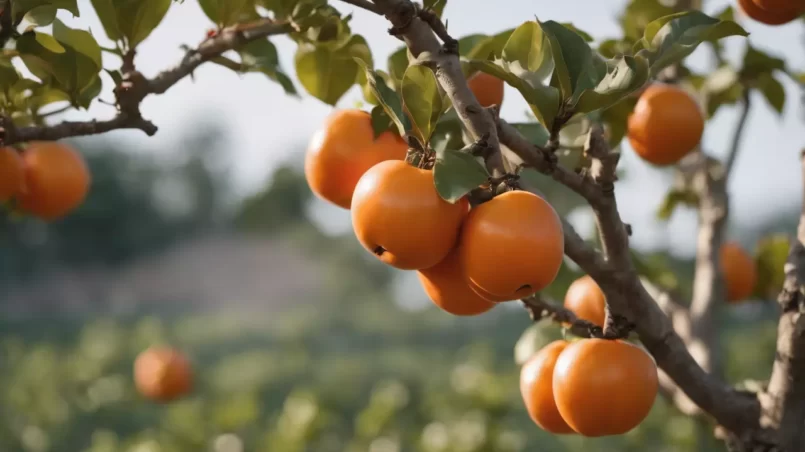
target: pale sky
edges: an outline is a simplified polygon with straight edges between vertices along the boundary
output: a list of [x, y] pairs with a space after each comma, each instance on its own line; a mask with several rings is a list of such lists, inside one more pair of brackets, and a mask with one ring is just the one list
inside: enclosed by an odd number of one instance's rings
[[[141, 108], [144, 116], [159, 125], [158, 135], [150, 138], [138, 131], [115, 131], [109, 137], [143, 144], [145, 148], [160, 148], [159, 143], [174, 144], [196, 120], [210, 114], [219, 119], [231, 134], [228, 150], [236, 170], [236, 186], [241, 193], [250, 193], [260, 188], [274, 167], [299, 151], [332, 108], [304, 93], [302, 99], [285, 96], [279, 86], [258, 73], [242, 76], [209, 63], [196, 71], [195, 82], [185, 79], [163, 95], [148, 97]], [[783, 80], [789, 94], [783, 118], [779, 119], [760, 96], [753, 97], [754, 105], [731, 183], [732, 212], [736, 221], [749, 224], [800, 200], [801, 184], [797, 153], [805, 144], [805, 119], [799, 90], [788, 78]], [[510, 0], [494, 3], [483, 0], [449, 0], [445, 13], [452, 36], [459, 37], [472, 33], [492, 34], [534, 18], [573, 23], [598, 39], [620, 36], [616, 18], [626, 1], [620, 0]], [[692, 253], [695, 230], [695, 214], [678, 212], [667, 226], [657, 223], [653, 214], [667, 185], [669, 171], [655, 170], [637, 159], [624, 140], [624, 158], [620, 159], [629, 176], [616, 187], [623, 218], [634, 226], [633, 243], [641, 249], [670, 246], [682, 254]], [[177, 63], [183, 55], [180, 45], [197, 45], [212, 25], [194, 0], [174, 4], [163, 22], [139, 48], [137, 66], [148, 77]], [[792, 68], [805, 72], [805, 30], [801, 21], [781, 27], [770, 27], [743, 20], [754, 46], [786, 58]], [[342, 11], [355, 11], [351, 24], [353, 31], [364, 35], [371, 46], [377, 66], [385, 68], [386, 56], [401, 44], [385, 32], [389, 25], [381, 18], [334, 0], [333, 4]], [[723, 155], [738, 116], [734, 108], [722, 108], [714, 120], [709, 122], [703, 138], [704, 148], [716, 155]], [[74, 20], [69, 13], [59, 15], [71, 26], [92, 30], [102, 45], [110, 45], [87, 0], [79, 0], [82, 16]], [[516, 91], [507, 86], [501, 115], [511, 121], [524, 120], [527, 107]], [[349, 227], [349, 212], [316, 203], [315, 217], [325, 219], [336, 231]], [[275, 38], [285, 71], [293, 77], [294, 44], [285, 37]], [[64, 119], [109, 118], [114, 112], [112, 107], [95, 102], [89, 112], [70, 113]], [[723, 41], [733, 62], [743, 54], [743, 38], [734, 37]], [[710, 51], [703, 46], [691, 58], [691, 67], [705, 70]], [[337, 106], [352, 107], [362, 96], [354, 87]], [[729, 1], [707, 0], [706, 12], [712, 13], [723, 8]], [[115, 57], [104, 55], [106, 67], [117, 68], [120, 64]], [[112, 100], [111, 81], [105, 80], [103, 99]], [[585, 232], [590, 229], [588, 219], [577, 223]]]

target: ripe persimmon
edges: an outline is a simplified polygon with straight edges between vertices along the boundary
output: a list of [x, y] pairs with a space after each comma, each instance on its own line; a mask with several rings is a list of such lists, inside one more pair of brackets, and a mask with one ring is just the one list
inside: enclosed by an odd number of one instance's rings
[[134, 362], [134, 379], [137, 390], [145, 397], [158, 402], [167, 402], [183, 396], [191, 391], [193, 384], [193, 376], [191, 364], [183, 353], [171, 347], [159, 346], [154, 346], [140, 353]]
[[344, 109], [333, 112], [326, 120], [320, 129], [316, 131], [307, 147], [304, 167], [305, 177], [312, 192], [321, 198], [345, 209], [349, 209], [356, 184], [363, 174], [377, 163], [388, 160], [404, 160], [408, 147], [405, 141], [394, 132], [386, 131], [375, 138], [369, 113], [358, 109]]
[[389, 160], [377, 164], [367, 171], [356, 185], [351, 205], [353, 229], [360, 243], [382, 261], [396, 268], [408, 270], [417, 270], [430, 268], [442, 261], [455, 246], [461, 225], [467, 215], [469, 204], [465, 197], [453, 205], [444, 201], [436, 191], [432, 171], [414, 167], [402, 160]]
[[568, 288], [564, 300], [564, 306], [571, 311], [579, 318], [585, 320], [602, 327], [604, 327], [606, 298], [599, 286], [589, 275], [585, 275], [574, 281]]
[[573, 429], [565, 422], [558, 410], [554, 397], [553, 386], [553, 375], [556, 362], [562, 351], [569, 345], [567, 341], [557, 340], [543, 347], [526, 362], [521, 369], [520, 378], [520, 391], [530, 418], [542, 429], [555, 434], [574, 433]]
[[748, 298], [752, 295], [757, 279], [757, 270], [755, 262], [749, 254], [737, 242], [729, 241], [722, 244], [720, 251], [720, 265], [725, 285], [727, 301], [732, 302], [736, 302], [744, 300]]
[[561, 220], [551, 205], [541, 197], [526, 191], [514, 190], [502, 194], [472, 209], [464, 223], [459, 245], [465, 276], [473, 289], [489, 301], [505, 301], [523, 298], [543, 289], [555, 279], [563, 261], [564, 251], [564, 238]]
[[478, 101], [484, 107], [495, 105], [501, 106], [504, 94], [504, 81], [492, 75], [480, 71], [472, 75], [468, 80], [468, 85]]
[[25, 178], [23, 187], [18, 196], [19, 206], [24, 211], [45, 220], [52, 221], [64, 216], [79, 206], [85, 199], [90, 189], [91, 177], [84, 157], [72, 147], [63, 143], [47, 141], [30, 142], [23, 155]]
[[466, 281], [457, 250], [455, 247], [444, 260], [433, 267], [417, 271], [418, 277], [426, 293], [436, 306], [451, 314], [459, 316], [473, 316], [490, 311], [496, 304], [483, 298], [471, 289]]
[[23, 185], [24, 177], [23, 161], [18, 152], [14, 149], [10, 147], [0, 148], [0, 202], [6, 202], [20, 191]]
[[674, 164], [696, 147], [701, 140], [704, 128], [704, 117], [699, 107], [692, 97], [682, 89], [673, 85], [654, 83], [643, 91], [627, 121], [627, 133], [631, 146], [642, 159], [656, 166], [664, 166]]
[[757, 22], [774, 26], [786, 24], [796, 19], [805, 12], [805, 5], [800, 1], [791, 2], [790, 0], [739, 0], [738, 3], [740, 10], [751, 19]]
[[646, 351], [626, 341], [598, 339], [583, 339], [572, 343], [563, 350], [556, 361], [553, 376], [553, 387], [554, 397], [559, 413], [572, 429], [584, 436], [595, 437], [624, 434], [640, 424], [648, 414], [654, 403], [659, 387], [657, 368], [653, 359]]

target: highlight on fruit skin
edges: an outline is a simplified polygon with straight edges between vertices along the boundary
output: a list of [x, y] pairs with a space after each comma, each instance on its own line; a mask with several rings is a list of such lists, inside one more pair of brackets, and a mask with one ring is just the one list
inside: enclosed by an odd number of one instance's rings
[[430, 299], [436, 306], [448, 313], [459, 316], [475, 316], [486, 312], [495, 307], [497, 304], [483, 298], [470, 288], [465, 278], [457, 247], [455, 248], [438, 265], [429, 268], [417, 271], [417, 275], [423, 288]]
[[564, 260], [564, 238], [561, 220], [551, 205], [541, 197], [523, 190], [515, 190], [501, 194], [471, 210], [463, 226], [459, 246], [465, 275], [471, 287], [483, 297], [491, 301], [504, 301], [520, 299], [531, 295], [551, 284], [556, 277]]
[[150, 400], [163, 403], [175, 400], [191, 392], [194, 378], [191, 364], [187, 358], [181, 351], [169, 346], [153, 346], [140, 353], [134, 363], [134, 378], [135, 386], [139, 393]]
[[60, 219], [81, 205], [89, 193], [91, 182], [91, 176], [84, 157], [73, 147], [61, 142], [45, 141], [29, 142], [22, 155], [24, 167], [24, 181], [22, 189], [16, 197], [20, 209], [24, 212], [47, 221]]
[[569, 344], [566, 340], [557, 340], [545, 346], [532, 356], [521, 368], [520, 379], [520, 392], [525, 404], [528, 413], [531, 418], [539, 427], [548, 432], [556, 434], [562, 434], [575, 433], [563, 418], [559, 412], [554, 399], [553, 384], [553, 374], [557, 359]]
[[583, 436], [596, 437], [625, 434], [640, 424], [648, 415], [655, 401], [659, 388], [659, 381], [656, 363], [645, 350], [626, 341], [598, 339], [581, 339], [568, 345], [560, 354], [554, 367], [553, 380], [554, 399], [561, 415], [571, 428]]
[[8, 201], [22, 190], [24, 183], [24, 163], [19, 153], [16, 149], [9, 147], [2, 147], [0, 150], [0, 203]]
[[466, 217], [470, 205], [465, 197], [452, 205], [441, 198], [435, 188], [432, 171], [418, 168], [399, 160], [389, 160], [377, 164], [364, 174], [356, 186], [351, 206], [353, 230], [362, 246], [384, 263], [403, 270], [418, 270], [430, 268], [441, 262], [456, 245], [462, 223]]
[[308, 144], [305, 155], [304, 172], [306, 180], [313, 193], [318, 197], [342, 208], [349, 209], [356, 184], [364, 173], [377, 163], [388, 160], [404, 160], [408, 149], [407, 143], [395, 132], [385, 131], [375, 138], [371, 122], [371, 116], [368, 112], [358, 109], [343, 109], [334, 111], [314, 134]]
[[798, 0], [738, 0], [739, 11], [751, 19], [759, 23], [770, 26], [778, 26], [790, 23], [800, 17], [805, 11], [805, 2]]
[[655, 83], [644, 90], [627, 120], [627, 135], [629, 143], [640, 158], [656, 166], [665, 166], [675, 164], [699, 145], [704, 131], [704, 116], [698, 104], [685, 90], [674, 85]]
[[756, 264], [753, 258], [743, 248], [737, 241], [728, 241], [723, 243], [719, 252], [720, 265], [725, 287], [725, 294], [727, 301], [732, 303], [746, 300], [752, 296], [758, 278], [758, 274]]

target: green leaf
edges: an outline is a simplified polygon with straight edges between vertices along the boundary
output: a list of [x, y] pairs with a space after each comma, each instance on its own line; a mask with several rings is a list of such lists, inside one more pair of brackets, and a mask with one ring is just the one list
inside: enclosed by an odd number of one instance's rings
[[395, 127], [394, 123], [381, 105], [376, 105], [371, 111], [371, 122], [375, 139], [379, 137], [383, 133]]
[[515, 29], [509, 29], [492, 36], [478, 35], [471, 35], [464, 38], [459, 43], [460, 55], [468, 60], [485, 60], [500, 57], [503, 49]]
[[542, 146], [546, 145], [549, 139], [550, 135], [549, 131], [545, 127], [538, 123], [511, 123], [511, 125], [517, 129], [530, 142], [538, 146]]
[[453, 205], [472, 190], [478, 187], [488, 179], [489, 175], [483, 165], [467, 150], [448, 150], [437, 155], [433, 171], [435, 187], [441, 198]]
[[37, 42], [45, 48], [50, 51], [56, 53], [64, 53], [66, 50], [54, 37], [45, 33], [33, 31], [34, 35]]
[[755, 259], [758, 275], [757, 282], [753, 295], [757, 296], [764, 299], [775, 299], [783, 286], [785, 275], [783, 268], [787, 260], [790, 248], [790, 238], [784, 234], [776, 234], [765, 237], [759, 241], [755, 253]]
[[646, 84], [649, 78], [649, 71], [648, 62], [641, 56], [624, 56], [609, 64], [612, 68], [594, 89], [582, 92], [574, 111], [580, 113], [586, 113], [601, 109], [608, 108], [637, 90]]
[[[730, 65], [725, 65], [708, 74], [707, 77], [702, 79], [701, 85], [698, 89], [704, 95], [706, 108], [708, 117], [712, 117], [721, 106], [735, 103], [743, 97], [744, 91], [744, 87], [740, 80], [740, 76]], [[688, 79], [695, 84], [696, 78], [692, 77]]]
[[743, 66], [740, 72], [743, 77], [751, 79], [763, 74], [768, 74], [774, 71], [786, 71], [786, 66], [785, 61], [780, 58], [772, 56], [755, 48], [748, 43], [747, 44], [743, 60]]
[[241, 47], [238, 51], [241, 58], [241, 62], [247, 71], [260, 72], [264, 74], [270, 79], [280, 84], [287, 95], [298, 95], [296, 89], [291, 80], [284, 72], [281, 68], [277, 50], [274, 44], [266, 38], [253, 41]]
[[633, 42], [641, 38], [647, 25], [651, 22], [661, 17], [674, 13], [673, 7], [656, 0], [631, 0], [625, 9], [623, 14], [620, 18], [620, 22], [626, 39]]
[[404, 110], [409, 114], [415, 132], [423, 145], [428, 143], [438, 120], [443, 111], [443, 107], [436, 77], [431, 69], [422, 65], [412, 65], [406, 70], [402, 82], [401, 91]]
[[716, 40], [731, 36], [748, 36], [747, 32], [735, 22], [715, 19], [697, 10], [691, 10], [662, 17], [651, 22], [647, 26], [643, 37], [636, 45], [635, 50], [644, 49], [648, 50], [652, 75], [671, 64], [680, 61], [693, 52], [701, 42]]
[[97, 42], [90, 32], [83, 30], [69, 28], [60, 20], [56, 19], [53, 23], [53, 37], [62, 44], [81, 54], [86, 56], [94, 62], [97, 68], [95, 73], [99, 72], [102, 67], [101, 49]]
[[113, 41], [118, 41], [122, 40], [124, 36], [118, 23], [118, 10], [116, 4], [119, 3], [115, 0], [91, 0], [92, 5], [102, 25], [107, 36]]
[[254, 2], [250, 0], [199, 0], [200, 6], [209, 19], [220, 26], [227, 26], [239, 22], [243, 15], [254, 11]]
[[403, 106], [400, 98], [397, 93], [387, 86], [384, 80], [376, 72], [371, 69], [361, 60], [356, 60], [356, 64], [362, 66], [368, 83], [381, 106], [389, 117], [397, 127], [400, 136], [404, 136], [411, 129], [411, 125], [407, 115], [403, 112]]
[[24, 19], [25, 20], [36, 26], [46, 26], [52, 23], [56, 17], [57, 8], [52, 5], [43, 5], [32, 9], [25, 14]]
[[85, 108], [89, 108], [92, 101], [94, 99], [101, 93], [102, 87], [102, 80], [97, 74], [90, 82], [90, 83], [80, 90], [76, 100], [79, 106]]
[[429, 9], [433, 12], [439, 17], [441, 18], [445, 7], [448, 0], [423, 0], [423, 6], [425, 9]]
[[405, 72], [409, 65], [409, 60], [408, 55], [410, 53], [407, 46], [403, 46], [388, 56], [387, 66], [389, 75], [394, 79], [396, 84], [401, 81]]
[[12, 63], [10, 58], [0, 55], [0, 89], [4, 90], [10, 87], [19, 81], [21, 77], [19, 73]]
[[757, 78], [755, 86], [763, 95], [769, 104], [778, 114], [782, 114], [783, 110], [785, 106], [786, 96], [785, 90], [781, 82], [779, 81], [772, 75], [767, 73], [762, 75]]
[[[156, 27], [161, 23], [171, 6], [172, 0], [140, 0], [135, 2], [127, 1], [116, 8], [117, 12], [117, 23], [124, 37], [128, 40], [128, 44], [130, 48], [134, 48], [147, 38]], [[231, 0], [234, 5], [238, 0]], [[117, 2], [122, 2], [125, 0], [114, 0]]]
[[510, 64], [509, 68], [515, 63], [521, 70], [534, 74], [533, 79], [541, 81], [550, 76], [554, 69], [550, 45], [539, 24], [533, 20], [522, 24], [512, 32], [502, 51], [502, 59]]
[[560, 100], [561, 102], [559, 91], [555, 88], [551, 86], [533, 86], [513, 73], [497, 65], [490, 61], [480, 60], [469, 61], [469, 66], [474, 69], [493, 75], [501, 79], [518, 90], [527, 102], [532, 112], [535, 116], [546, 128], [550, 129], [556, 116], [559, 112]]
[[361, 59], [371, 65], [371, 54], [365, 41], [362, 37], [355, 35], [337, 48], [327, 43], [308, 44], [300, 44], [295, 55], [295, 64], [297, 75], [301, 83], [308, 93], [330, 105], [335, 105], [342, 96], [358, 81], [359, 65], [355, 58]]
[[594, 38], [588, 33], [578, 28], [571, 23], [567, 22], [561, 24], [562, 26], [574, 32], [583, 38], [585, 42], [593, 42]]
[[610, 147], [616, 147], [626, 135], [628, 116], [632, 113], [638, 99], [634, 97], [628, 97], [616, 103], [610, 107], [600, 112], [600, 120], [604, 123], [606, 136]]
[[30, 11], [43, 6], [50, 6], [57, 9], [63, 9], [69, 11], [74, 16], [79, 16], [79, 9], [77, 4], [77, 0], [11, 0], [12, 11], [12, 15], [15, 21], [16, 22], [20, 20]]
[[582, 37], [573, 31], [554, 21], [548, 21], [541, 24], [543, 30], [549, 39], [555, 67], [554, 74], [561, 91], [563, 99], [574, 102], [584, 90], [595, 87], [604, 75], [599, 73], [594, 60], [592, 50]]
[[606, 58], [614, 58], [623, 55], [631, 54], [633, 44], [628, 41], [624, 40], [608, 39], [601, 42], [597, 49], [599, 54]]

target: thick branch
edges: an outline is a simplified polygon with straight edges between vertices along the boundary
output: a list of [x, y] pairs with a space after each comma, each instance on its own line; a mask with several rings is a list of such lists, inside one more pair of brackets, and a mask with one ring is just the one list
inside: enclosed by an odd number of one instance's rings
[[[782, 309], [782, 313], [778, 325], [777, 350], [769, 383], [766, 393], [761, 396], [764, 410], [762, 423], [778, 430], [778, 443], [784, 451], [800, 451], [805, 443], [805, 248], [805, 193], [803, 199], [803, 208], [796, 239], [793, 244], [784, 268], [786, 276], [783, 289], [778, 299]], [[802, 157], [803, 178], [805, 181], [805, 152]]]
[[[411, 53], [416, 60], [433, 68], [440, 85], [450, 99], [455, 110], [474, 140], [486, 137], [487, 142], [494, 151], [487, 160], [487, 165], [493, 176], [501, 176], [505, 171], [495, 123], [479, 103], [470, 89], [461, 68], [456, 41], [451, 38], [441, 46], [433, 31], [438, 31], [443, 39], [449, 38], [442, 27], [433, 28], [435, 18], [426, 14], [421, 17], [421, 11], [409, 0], [374, 0], [375, 5], [393, 25], [390, 33], [404, 40]], [[421, 18], [426, 17], [431, 24]]]
[[[199, 66], [209, 60], [252, 41], [274, 35], [287, 33], [293, 30], [292, 24], [265, 19], [251, 24], [241, 25], [225, 29], [213, 37], [206, 40], [195, 49], [189, 51], [178, 65], [159, 74], [150, 80], [133, 70], [124, 74], [124, 82], [114, 90], [118, 101], [119, 112], [114, 118], [102, 121], [97, 120], [78, 122], [65, 121], [59, 124], [16, 128], [10, 121], [4, 121], [3, 128], [0, 132], [0, 140], [5, 145], [34, 140], [56, 140], [69, 137], [98, 134], [120, 129], [139, 129], [150, 136], [156, 133], [157, 127], [140, 115], [139, 106], [145, 97], [152, 94], [162, 94], [183, 78], [189, 75]], [[133, 52], [129, 56], [133, 58]]]

